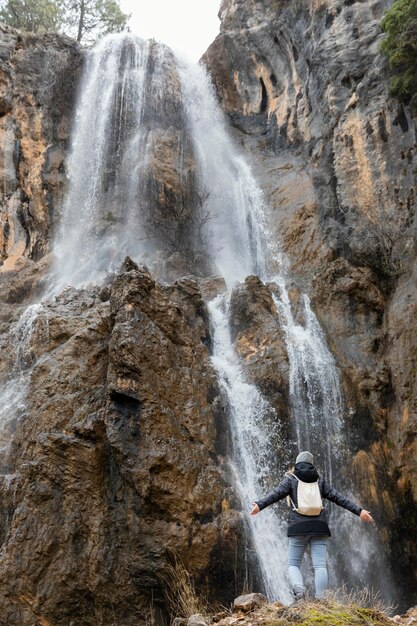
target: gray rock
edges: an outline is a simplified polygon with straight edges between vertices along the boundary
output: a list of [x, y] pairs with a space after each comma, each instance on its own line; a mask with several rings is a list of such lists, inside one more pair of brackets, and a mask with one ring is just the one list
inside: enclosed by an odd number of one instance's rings
[[210, 623], [207, 618], [204, 617], [200, 614], [195, 614], [190, 617], [187, 622], [187, 626], [209, 626]]
[[234, 611], [242, 611], [247, 612], [253, 610], [258, 607], [267, 602], [267, 598], [263, 594], [259, 593], [251, 593], [240, 596], [234, 600], [233, 607]]

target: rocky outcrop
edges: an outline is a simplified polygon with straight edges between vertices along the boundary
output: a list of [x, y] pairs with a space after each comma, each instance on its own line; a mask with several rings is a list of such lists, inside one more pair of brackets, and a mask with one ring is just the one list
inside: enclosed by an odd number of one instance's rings
[[[270, 227], [290, 261], [290, 275], [300, 289], [307, 291], [343, 375], [347, 421], [358, 482], [387, 529], [384, 540], [391, 545], [399, 577], [407, 566], [407, 588], [416, 588], [417, 553], [404, 546], [412, 541], [408, 520], [416, 505], [415, 361], [417, 321], [415, 311], [415, 247], [416, 143], [415, 122], [408, 108], [388, 95], [388, 66], [380, 51], [382, 14], [391, 0], [348, 1], [324, 0], [312, 3], [223, 0], [220, 10], [221, 32], [204, 57], [221, 101], [240, 140], [253, 155], [253, 167], [263, 187], [270, 209]], [[367, 489], [360, 477], [364, 471], [372, 478]]]
[[22, 33], [0, 24], [1, 43], [0, 48], [0, 177], [2, 181], [1, 191], [0, 232], [0, 271], [19, 269], [29, 260], [38, 260], [49, 251], [52, 234], [59, 219], [65, 181], [65, 158], [68, 147], [71, 117], [77, 80], [82, 62], [82, 56], [77, 43], [66, 37], [53, 34], [33, 35]]
[[285, 440], [290, 439], [289, 434], [292, 429], [289, 411], [289, 373], [288, 356], [283, 332], [272, 296], [272, 291], [268, 286], [263, 284], [258, 277], [251, 276], [233, 290], [231, 298], [230, 322], [235, 348], [241, 358], [245, 373], [248, 379], [257, 386], [275, 410], [282, 427], [286, 429], [287, 436]]
[[208, 587], [217, 600], [231, 601], [231, 571], [239, 576], [242, 532], [234, 496], [227, 484], [228, 472], [223, 454], [228, 435], [223, 416], [223, 404], [209, 359], [210, 334], [206, 309], [197, 282], [186, 278], [169, 287], [160, 287], [144, 269], [127, 260], [124, 270], [108, 285], [78, 291], [70, 287], [51, 303], [43, 303], [24, 342], [32, 367], [24, 373], [29, 401], [25, 413], [18, 419], [8, 457], [2, 456], [1, 582], [0, 589], [1, 614], [6, 624], [63, 624], [73, 620], [83, 624], [112, 623], [125, 624], [166, 623], [171, 587], [177, 583], [170, 578], [169, 564], [179, 558], [195, 580], [198, 588]]

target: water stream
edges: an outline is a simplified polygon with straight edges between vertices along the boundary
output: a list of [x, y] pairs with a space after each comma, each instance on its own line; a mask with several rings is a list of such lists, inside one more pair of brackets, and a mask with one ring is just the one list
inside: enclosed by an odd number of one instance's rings
[[6, 379], [0, 387], [0, 465], [2, 473], [7, 473], [8, 454], [14, 430], [18, 421], [24, 417], [26, 410], [27, 396], [30, 380], [31, 369], [35, 361], [31, 351], [31, 340], [35, 332], [39, 332], [45, 341], [48, 334], [48, 320], [46, 311], [40, 303], [36, 303], [27, 307], [13, 329], [11, 335], [11, 343], [14, 354], [14, 362]]
[[[290, 367], [290, 401], [297, 448], [313, 450], [319, 472], [354, 499], [351, 482], [345, 478], [344, 465], [349, 461], [349, 453], [344, 444], [343, 423], [343, 399], [337, 366], [306, 294], [300, 294], [298, 306], [294, 311], [286, 284], [288, 262], [271, 236], [267, 224], [267, 210], [262, 193], [244, 157], [237, 149], [230, 137], [205, 70], [201, 66], [187, 67], [178, 63], [187, 122], [199, 166], [199, 181], [208, 191], [209, 224], [208, 251], [230, 287], [250, 274], [257, 274], [265, 281], [271, 281], [278, 318], [284, 331]], [[271, 433], [271, 427], [277, 430], [280, 419], [255, 387], [246, 382], [231, 341], [227, 318], [228, 303], [218, 299], [209, 306], [214, 336], [213, 363], [229, 405], [234, 453], [233, 463], [236, 482], [244, 510], [249, 510], [251, 502], [282, 477], [272, 461], [272, 455], [285, 457], [285, 443]], [[375, 533], [332, 504], [329, 508], [332, 526], [339, 539], [338, 551], [330, 552], [330, 565], [333, 585], [340, 586], [347, 581], [352, 587], [362, 587], [370, 582], [389, 595], [389, 585], [383, 564], [383, 552]], [[280, 509], [264, 511], [249, 524], [266, 591], [271, 598], [285, 601], [288, 597], [285, 557], [286, 530], [283, 526], [283, 504]], [[369, 563], [369, 555], [380, 560], [381, 568], [375, 573]], [[353, 542], [363, 548], [362, 552], [349, 545]]]
[[[213, 330], [213, 353], [212, 360], [220, 384], [228, 400], [230, 423], [233, 438], [233, 473], [238, 491], [241, 497], [245, 518], [252, 502], [271, 485], [271, 440], [283, 448], [285, 444], [279, 434], [279, 421], [272, 408], [254, 385], [247, 382], [232, 342], [229, 324], [229, 296], [218, 296], [208, 304]], [[272, 509], [267, 509], [264, 513], [253, 518], [247, 526], [255, 548], [266, 591], [269, 597], [291, 600], [286, 579], [286, 538], [285, 525]]]

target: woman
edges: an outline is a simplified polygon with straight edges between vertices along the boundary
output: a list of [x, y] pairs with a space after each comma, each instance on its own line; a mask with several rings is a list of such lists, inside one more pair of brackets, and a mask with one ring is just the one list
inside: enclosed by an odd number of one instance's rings
[[329, 485], [326, 480], [320, 478], [314, 465], [314, 457], [310, 452], [304, 451], [299, 454], [296, 459], [294, 474], [287, 474], [277, 487], [264, 497], [253, 504], [251, 515], [255, 515], [268, 506], [289, 496], [292, 504], [289, 516], [288, 531], [289, 542], [288, 559], [288, 571], [293, 591], [296, 601], [305, 598], [305, 589], [303, 579], [300, 569], [302, 559], [307, 546], [310, 545], [311, 553], [315, 575], [316, 598], [323, 598], [328, 587], [327, 558], [327, 540], [331, 536], [324, 507], [319, 514], [311, 515], [302, 514], [297, 511], [298, 505], [297, 491], [299, 480], [303, 483], [317, 483], [321, 498], [327, 499], [359, 516], [362, 521], [372, 523], [373, 519], [370, 513], [348, 499]]

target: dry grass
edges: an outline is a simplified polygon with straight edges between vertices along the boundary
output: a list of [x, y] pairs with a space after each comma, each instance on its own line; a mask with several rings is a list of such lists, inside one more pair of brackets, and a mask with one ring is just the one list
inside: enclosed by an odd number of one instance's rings
[[172, 617], [176, 617], [187, 618], [195, 614], [208, 615], [210, 611], [207, 600], [203, 597], [197, 595], [194, 583], [189, 573], [178, 556], [175, 556], [166, 569], [164, 577], [166, 585], [165, 591], [170, 608]]
[[384, 614], [388, 615], [394, 612], [397, 606], [387, 605], [383, 599], [379, 590], [377, 591], [372, 589], [364, 588], [360, 590], [354, 590], [348, 591], [344, 585], [343, 587], [333, 590], [327, 592], [327, 600], [331, 603], [347, 606], [367, 608], [371, 608]]

